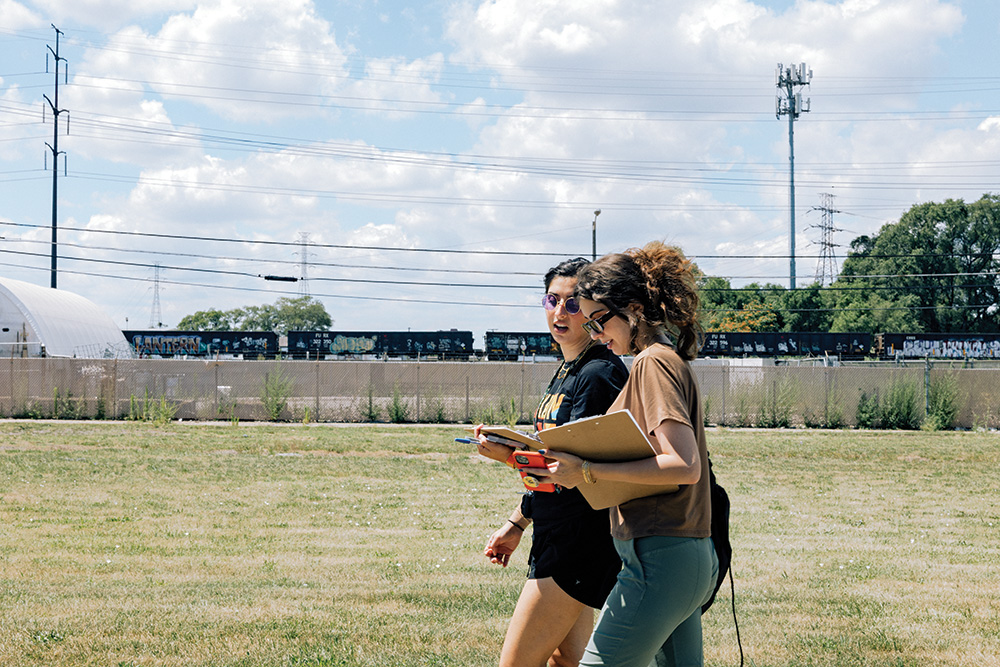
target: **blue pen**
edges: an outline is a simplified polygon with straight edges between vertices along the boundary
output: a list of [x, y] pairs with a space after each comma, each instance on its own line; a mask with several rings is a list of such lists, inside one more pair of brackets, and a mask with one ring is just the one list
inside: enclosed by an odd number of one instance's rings
[[480, 442], [476, 439], [466, 438], [455, 438], [455, 441], [458, 442], [468, 444], [477, 444]]

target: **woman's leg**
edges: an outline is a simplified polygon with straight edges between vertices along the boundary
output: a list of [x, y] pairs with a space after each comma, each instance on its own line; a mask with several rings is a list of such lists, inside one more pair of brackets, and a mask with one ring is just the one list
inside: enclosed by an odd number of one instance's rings
[[592, 627], [594, 610], [569, 596], [550, 578], [526, 580], [506, 633], [500, 660], [500, 667], [575, 667], [583, 653]]
[[581, 664], [590, 667], [648, 667], [658, 651], [677, 629], [684, 624], [683, 636], [674, 638], [683, 645], [676, 647], [695, 664], [701, 664], [700, 619], [691, 617], [710, 593], [717, 567], [710, 539], [675, 538], [655, 536], [615, 542], [623, 561], [623, 569], [601, 613]]

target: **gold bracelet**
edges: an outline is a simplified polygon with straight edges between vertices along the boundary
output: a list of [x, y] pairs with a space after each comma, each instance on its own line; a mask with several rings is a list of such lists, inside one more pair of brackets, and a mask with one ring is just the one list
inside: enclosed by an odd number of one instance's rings
[[587, 484], [595, 484], [596, 480], [593, 478], [590, 467], [591, 467], [591, 462], [588, 460], [583, 462], [582, 467], [582, 471], [584, 479]]

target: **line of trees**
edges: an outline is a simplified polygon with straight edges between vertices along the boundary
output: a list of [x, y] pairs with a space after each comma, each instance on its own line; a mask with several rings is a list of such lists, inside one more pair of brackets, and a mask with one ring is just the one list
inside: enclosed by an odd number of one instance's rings
[[753, 283], [741, 288], [733, 288], [728, 280], [716, 277], [702, 278], [703, 327], [709, 331], [937, 332], [1000, 333], [1000, 195], [988, 194], [970, 205], [960, 199], [912, 206], [897, 222], [885, 224], [875, 235], [854, 238], [837, 280], [827, 288], [817, 283], [791, 291], [778, 285]]
[[311, 331], [316, 330], [329, 330], [332, 320], [322, 303], [308, 296], [294, 297], [281, 297], [273, 304], [236, 308], [224, 311], [215, 309], [200, 311], [182, 318], [176, 328], [182, 331], [272, 331], [282, 335], [291, 330]]

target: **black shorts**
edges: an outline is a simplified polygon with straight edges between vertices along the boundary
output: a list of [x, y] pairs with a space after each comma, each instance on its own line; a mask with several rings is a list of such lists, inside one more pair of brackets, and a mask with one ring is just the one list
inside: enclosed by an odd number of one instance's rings
[[551, 577], [560, 588], [577, 601], [594, 608], [601, 608], [615, 583], [621, 567], [621, 560], [615, 549], [610, 533], [610, 522], [607, 510], [589, 511], [584, 515], [553, 522], [534, 523], [532, 547], [529, 556], [528, 579], [539, 579]]

